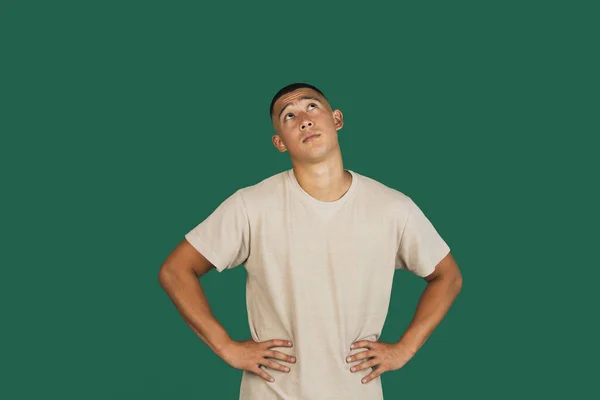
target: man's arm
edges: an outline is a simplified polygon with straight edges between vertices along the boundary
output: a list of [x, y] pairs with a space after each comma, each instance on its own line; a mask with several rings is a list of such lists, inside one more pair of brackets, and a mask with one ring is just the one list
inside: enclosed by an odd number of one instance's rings
[[397, 344], [414, 355], [423, 345], [428, 338], [444, 317], [462, 288], [462, 275], [454, 258], [450, 252], [437, 265], [434, 272], [423, 278], [427, 281], [427, 285], [420, 298], [413, 318], [403, 335]]
[[295, 363], [296, 357], [271, 349], [275, 347], [292, 347], [293, 343], [289, 340], [273, 339], [261, 342], [256, 342], [252, 339], [240, 342], [233, 340], [218, 321], [210, 309], [208, 301], [199, 279], [214, 267], [210, 262], [184, 238], [167, 258], [161, 267], [159, 274], [159, 282], [170, 298], [186, 323], [196, 334], [205, 343], [221, 358], [230, 365], [235, 368], [252, 372], [268, 381], [273, 381], [273, 377], [259, 367], [262, 366], [288, 373], [291, 369], [273, 360], [279, 360]]
[[158, 280], [184, 320], [200, 339], [218, 355], [222, 357], [224, 348], [232, 342], [231, 338], [213, 314], [210, 307], [199, 278], [209, 272], [214, 266], [184, 238], [169, 255], [160, 268]]

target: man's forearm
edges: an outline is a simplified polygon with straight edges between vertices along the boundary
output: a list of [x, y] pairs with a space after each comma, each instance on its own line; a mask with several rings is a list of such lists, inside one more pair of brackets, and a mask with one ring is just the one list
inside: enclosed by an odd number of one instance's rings
[[452, 278], [440, 277], [428, 283], [420, 298], [413, 318], [398, 344], [413, 354], [419, 350], [444, 317], [461, 289], [462, 284], [460, 277]]
[[223, 350], [232, 340], [221, 324], [218, 321], [211, 311], [207, 298], [198, 278], [191, 270], [189, 273], [174, 273], [166, 272], [161, 275], [160, 282], [161, 285], [172, 301], [180, 314], [186, 323], [198, 337], [212, 349], [217, 355], [221, 356]]

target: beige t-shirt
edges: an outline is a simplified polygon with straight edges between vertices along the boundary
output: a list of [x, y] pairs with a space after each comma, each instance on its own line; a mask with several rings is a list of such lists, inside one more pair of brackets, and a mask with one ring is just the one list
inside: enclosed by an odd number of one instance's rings
[[271, 383], [252, 373], [243, 371], [239, 400], [383, 400], [381, 376], [363, 385], [361, 379], [372, 372], [372, 368], [352, 373], [345, 357], [367, 349], [350, 350], [350, 345], [357, 340], [378, 340], [387, 315], [395, 269], [408, 270], [421, 277], [429, 275], [450, 249], [431, 223], [410, 197], [379, 182], [350, 170], [353, 179], [350, 188], [339, 200], [332, 202], [318, 201], [303, 190], [291, 169], [270, 177], [254, 185], [239, 189], [216, 208], [210, 216], [185, 235], [186, 239], [220, 271], [243, 264], [247, 272], [246, 295], [250, 332], [254, 340], [289, 339], [295, 344], [290, 348], [273, 348], [297, 358], [295, 364], [274, 360], [291, 368], [289, 373], [265, 369], [276, 381]]

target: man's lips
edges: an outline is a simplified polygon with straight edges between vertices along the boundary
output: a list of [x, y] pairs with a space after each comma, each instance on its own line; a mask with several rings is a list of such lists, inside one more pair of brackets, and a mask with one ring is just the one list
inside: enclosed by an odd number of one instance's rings
[[310, 135], [302, 140], [304, 141], [302, 142], [306, 142], [308, 141], [316, 138], [320, 136], [321, 135], [316, 133], [311, 135]]

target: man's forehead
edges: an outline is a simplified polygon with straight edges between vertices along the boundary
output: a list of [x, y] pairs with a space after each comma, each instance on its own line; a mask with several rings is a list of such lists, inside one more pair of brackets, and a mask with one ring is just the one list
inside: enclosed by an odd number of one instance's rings
[[324, 103], [327, 102], [323, 96], [318, 92], [310, 88], [301, 88], [286, 94], [280, 97], [275, 103], [274, 107], [276, 112], [286, 105], [294, 102], [298, 100], [303, 97], [313, 97]]

